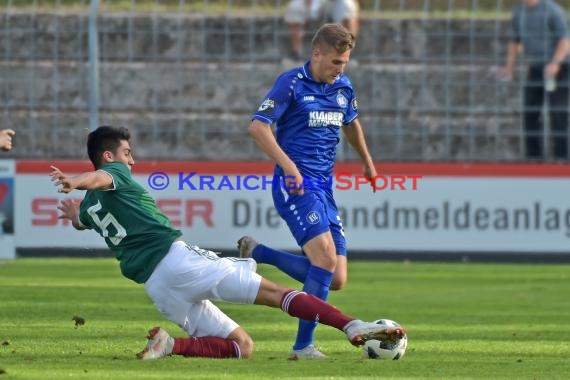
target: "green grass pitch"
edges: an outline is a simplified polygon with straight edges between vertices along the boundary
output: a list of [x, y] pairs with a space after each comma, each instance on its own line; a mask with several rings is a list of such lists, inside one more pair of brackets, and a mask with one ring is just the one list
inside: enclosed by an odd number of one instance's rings
[[[221, 308], [249, 331], [256, 343], [254, 357], [249, 360], [223, 360], [171, 357], [162, 360], [144, 362], [135, 359], [135, 353], [144, 347], [146, 330], [160, 324], [177, 337], [185, 335], [179, 328], [161, 317], [145, 294], [144, 288], [122, 277], [115, 259], [20, 259], [13, 261], [0, 261], [0, 380], [17, 379], [316, 379], [354, 378], [359, 379], [568, 379], [570, 356], [570, 265], [456, 264], [355, 261], [349, 263], [349, 283], [343, 291], [331, 293], [330, 301], [348, 313], [367, 320], [387, 318], [400, 322], [408, 329], [409, 345], [406, 355], [401, 361], [364, 360], [360, 349], [351, 346], [342, 333], [326, 326], [317, 329], [317, 345], [330, 357], [318, 362], [285, 360], [296, 330], [296, 321], [280, 311], [261, 306], [220, 304]], [[260, 265], [260, 272], [269, 278], [296, 287], [296, 283], [269, 266]], [[85, 318], [85, 324], [75, 327], [73, 316]]]

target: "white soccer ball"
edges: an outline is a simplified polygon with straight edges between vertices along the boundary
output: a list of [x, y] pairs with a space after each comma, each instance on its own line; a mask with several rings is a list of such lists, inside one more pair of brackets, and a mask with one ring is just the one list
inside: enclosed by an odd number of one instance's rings
[[[394, 342], [386, 342], [378, 340], [368, 340], [362, 347], [366, 358], [374, 359], [395, 360], [401, 360], [405, 353], [407, 346], [407, 335], [404, 335], [404, 337]], [[389, 327], [401, 327], [397, 322], [387, 319], [380, 319], [372, 322], [376, 324], [385, 325]]]

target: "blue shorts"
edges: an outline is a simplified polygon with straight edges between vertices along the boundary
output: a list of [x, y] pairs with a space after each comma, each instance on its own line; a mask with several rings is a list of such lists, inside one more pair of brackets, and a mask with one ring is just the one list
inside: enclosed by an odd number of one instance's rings
[[287, 193], [283, 187], [275, 184], [282, 183], [282, 178], [275, 175], [272, 190], [274, 205], [280, 216], [287, 224], [299, 246], [301, 247], [311, 239], [323, 233], [330, 231], [335, 245], [337, 254], [345, 256], [347, 253], [345, 237], [337, 206], [332, 193], [332, 189], [306, 189], [302, 196]]

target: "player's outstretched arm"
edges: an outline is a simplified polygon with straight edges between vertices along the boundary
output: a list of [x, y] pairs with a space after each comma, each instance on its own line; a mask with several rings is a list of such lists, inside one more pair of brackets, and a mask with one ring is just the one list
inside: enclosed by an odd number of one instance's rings
[[55, 166], [51, 166], [52, 171], [50, 174], [51, 179], [55, 186], [61, 186], [58, 190], [58, 192], [65, 193], [70, 193], [73, 189], [84, 190], [98, 190], [111, 189], [113, 182], [111, 175], [101, 170], [86, 172], [74, 177], [71, 177], [65, 174]]

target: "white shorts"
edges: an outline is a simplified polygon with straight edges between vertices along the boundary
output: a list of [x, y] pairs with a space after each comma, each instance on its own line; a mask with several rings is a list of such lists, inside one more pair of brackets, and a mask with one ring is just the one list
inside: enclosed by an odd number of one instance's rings
[[209, 300], [217, 300], [235, 303], [248, 304], [253, 304], [258, 293], [262, 277], [255, 272], [257, 264], [253, 259], [221, 258], [211, 251], [203, 250], [196, 246], [189, 246], [181, 240], [173, 243], [168, 253], [159, 263], [145, 285], [147, 293], [157, 308], [166, 318], [180, 326], [191, 336], [199, 337], [204, 336], [213, 336], [225, 338], [239, 326]]
[[341, 23], [346, 19], [352, 18], [358, 16], [359, 9], [358, 0], [311, 0], [311, 6], [310, 10], [306, 10], [306, 0], [291, 0], [288, 5], [284, 17], [285, 22], [290, 23], [304, 23], [311, 19], [318, 19], [324, 17], [330, 18], [334, 23]]

